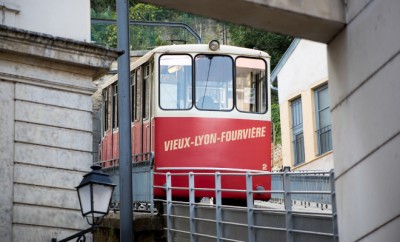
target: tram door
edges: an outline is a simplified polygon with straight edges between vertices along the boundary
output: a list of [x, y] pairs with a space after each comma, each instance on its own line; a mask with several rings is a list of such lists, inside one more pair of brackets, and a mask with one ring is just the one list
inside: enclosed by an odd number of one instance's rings
[[132, 138], [133, 150], [133, 154], [138, 154], [152, 151], [151, 150], [151, 115], [150, 111], [151, 89], [151, 68], [149, 64], [146, 64], [135, 70], [132, 77], [133, 88], [134, 96], [133, 94], [134, 101], [133, 120]]

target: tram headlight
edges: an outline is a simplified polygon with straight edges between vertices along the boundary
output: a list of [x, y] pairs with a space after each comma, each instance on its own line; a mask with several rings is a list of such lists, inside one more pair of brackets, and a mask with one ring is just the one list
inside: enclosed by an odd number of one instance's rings
[[213, 51], [215, 51], [219, 49], [220, 48], [220, 44], [218, 40], [211, 40], [209, 43], [209, 49]]

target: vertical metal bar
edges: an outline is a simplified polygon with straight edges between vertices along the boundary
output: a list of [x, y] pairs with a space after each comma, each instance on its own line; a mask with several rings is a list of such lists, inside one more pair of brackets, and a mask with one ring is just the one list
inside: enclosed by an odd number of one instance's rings
[[291, 232], [293, 224], [292, 217], [292, 202], [290, 190], [291, 184], [290, 178], [288, 170], [285, 169], [283, 176], [283, 180], [284, 198], [284, 203], [286, 219], [285, 218], [286, 224], [286, 241], [289, 242], [293, 242], [294, 240], [293, 235]]
[[247, 206], [247, 210], [248, 230], [248, 242], [254, 242], [255, 240], [254, 227], [254, 214], [253, 205], [254, 207], [253, 198], [253, 194], [252, 177], [251, 173], [249, 171], [247, 172], [246, 173], [246, 186]]
[[117, 0], [116, 4], [117, 10], [117, 48], [125, 52], [118, 58], [118, 78], [119, 92], [118, 96], [119, 110], [118, 116], [119, 120], [119, 143], [120, 165], [120, 195], [121, 199], [120, 204], [120, 240], [128, 242], [134, 241], [133, 227], [132, 190], [132, 177], [131, 146], [131, 123], [130, 92], [130, 84], [129, 80], [130, 76], [130, 58], [129, 35], [129, 4], [128, 0]]
[[154, 172], [153, 168], [150, 168], [150, 172], [149, 170], [150, 176], [150, 180], [149, 178], [150, 182], [150, 207], [151, 213], [153, 216], [154, 212], [154, 188], [153, 190], [154, 182]]
[[217, 238], [217, 242], [223, 241], [222, 240], [222, 236], [223, 238], [222, 231], [222, 222], [221, 224], [222, 218], [222, 206], [221, 208], [222, 203], [221, 184], [221, 176], [220, 172], [216, 172], [215, 175], [215, 182], [216, 192], [215, 196], [216, 202], [216, 226]]
[[171, 177], [171, 173], [168, 172], [166, 175], [166, 184], [167, 202], [167, 236], [168, 242], [172, 242], [172, 230], [171, 232], [172, 226], [172, 222], [171, 218], [172, 210], [172, 186]]
[[191, 242], [195, 242], [195, 224], [194, 220], [195, 214], [195, 194], [194, 185], [195, 187], [194, 180], [194, 176], [193, 172], [190, 172], [189, 175], [189, 196], [190, 222], [190, 240]]
[[331, 193], [332, 214], [333, 233], [334, 235], [333, 241], [336, 242], [338, 241], [338, 231], [337, 216], [336, 197], [335, 182], [333, 168], [330, 172]]

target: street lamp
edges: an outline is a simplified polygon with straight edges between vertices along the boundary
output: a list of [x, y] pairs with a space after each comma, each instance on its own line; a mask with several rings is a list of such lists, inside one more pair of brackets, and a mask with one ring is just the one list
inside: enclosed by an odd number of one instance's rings
[[[82, 237], [85, 242], [85, 234], [92, 231], [101, 223], [104, 216], [108, 213], [109, 209], [109, 205], [111, 201], [112, 194], [115, 187], [108, 175], [103, 173], [99, 165], [94, 165], [91, 167], [92, 171], [84, 176], [80, 184], [76, 187], [77, 191], [82, 214], [82, 216], [86, 218], [91, 227], [85, 230], [79, 232], [58, 242], [63, 242], [72, 240], [76, 238], [78, 242]], [[51, 242], [57, 242], [57, 241], [54, 237]]]

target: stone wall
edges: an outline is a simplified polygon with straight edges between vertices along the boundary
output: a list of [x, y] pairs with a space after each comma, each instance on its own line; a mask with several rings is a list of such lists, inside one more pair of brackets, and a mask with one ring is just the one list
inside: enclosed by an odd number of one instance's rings
[[29, 241], [50, 241], [52, 237], [61, 239], [89, 226], [81, 214], [77, 194], [75, 188], [90, 169], [92, 162], [92, 94], [95, 90], [92, 80], [106, 72], [107, 68], [117, 56], [116, 52], [84, 43], [52, 37], [7, 27], [0, 26], [0, 134], [0, 181], [2, 185], [0, 189], [0, 231], [1, 241]]

